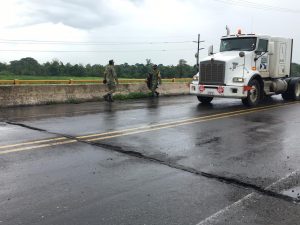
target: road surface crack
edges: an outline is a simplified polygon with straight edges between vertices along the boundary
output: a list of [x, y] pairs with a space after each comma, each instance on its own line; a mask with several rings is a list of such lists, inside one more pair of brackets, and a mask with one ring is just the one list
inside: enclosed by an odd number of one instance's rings
[[21, 127], [26, 128], [37, 131], [46, 132], [47, 132], [46, 130], [30, 126], [25, 124], [13, 122], [8, 121], [5, 123], [12, 125], [20, 126]]
[[42, 129], [26, 125], [26, 124], [11, 122], [5, 122], [8, 124], [19, 126], [33, 130], [42, 132], [67, 138], [71, 140], [75, 140], [79, 143], [82, 143], [102, 148], [107, 150], [116, 152], [124, 154], [149, 161], [161, 164], [169, 167], [175, 169], [190, 173], [199, 176], [207, 178], [216, 180], [223, 183], [229, 184], [248, 189], [250, 189], [261, 194], [283, 200], [292, 203], [300, 204], [300, 199], [295, 198], [266, 189], [257, 185], [245, 182], [238, 179], [200, 171], [189, 167], [168, 161], [163, 160], [150, 156], [144, 154], [136, 151], [130, 150], [126, 150], [121, 147], [97, 142], [92, 142], [83, 140], [70, 135], [52, 132]]

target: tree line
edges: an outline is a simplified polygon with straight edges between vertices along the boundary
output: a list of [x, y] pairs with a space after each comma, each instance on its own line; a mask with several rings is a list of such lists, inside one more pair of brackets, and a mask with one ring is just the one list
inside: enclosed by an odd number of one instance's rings
[[[55, 60], [41, 64], [33, 58], [29, 57], [18, 60], [12, 61], [8, 64], [0, 62], [0, 75], [22, 75], [49, 76], [75, 76], [82, 77], [103, 77], [105, 65], [95, 64], [96, 65], [86, 64], [88, 65], [77, 64], [73, 65], [69, 63], [64, 64], [64, 63], [58, 60]], [[163, 78], [182, 78], [191, 77], [197, 73], [197, 67], [188, 65], [184, 59], [180, 59], [176, 66], [172, 65], [166, 66], [160, 63], [158, 66], [162, 74]], [[144, 64], [139, 63], [132, 65], [126, 63], [115, 66], [118, 76], [122, 78], [145, 78], [148, 72], [152, 72], [151, 71], [152, 64], [150, 59], [146, 59], [146, 63]], [[300, 76], [300, 64], [292, 63], [292, 75], [296, 76]]]
[[[103, 77], [105, 65], [95, 64], [96, 65], [86, 64], [88, 65], [77, 64], [73, 65], [69, 63], [64, 64], [64, 63], [58, 60], [55, 60], [41, 64], [33, 58], [29, 57], [18, 60], [12, 61], [8, 64], [0, 62], [0, 75], [28, 75], [41, 76], [41, 80], [43, 76], [58, 76], [99, 77]], [[114, 66], [119, 77], [124, 78], [146, 78], [147, 73], [151, 72], [152, 64], [150, 59], [146, 59], [145, 64], [138, 63], [133, 65], [126, 63]], [[160, 64], [158, 66], [162, 74], [163, 78], [180, 78], [191, 77], [198, 72], [197, 71], [196, 67], [188, 65], [185, 60], [181, 59], [176, 66], [171, 65], [167, 66]]]

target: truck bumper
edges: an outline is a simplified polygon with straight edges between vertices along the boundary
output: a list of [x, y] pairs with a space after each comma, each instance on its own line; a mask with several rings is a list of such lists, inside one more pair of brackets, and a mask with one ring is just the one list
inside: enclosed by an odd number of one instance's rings
[[247, 92], [243, 86], [224, 86], [208, 85], [194, 84], [190, 84], [190, 94], [200, 96], [214, 97], [233, 98], [246, 98], [247, 96]]

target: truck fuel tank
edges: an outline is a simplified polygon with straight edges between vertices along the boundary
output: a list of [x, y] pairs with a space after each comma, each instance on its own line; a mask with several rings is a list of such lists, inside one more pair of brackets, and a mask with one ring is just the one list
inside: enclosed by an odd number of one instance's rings
[[275, 94], [279, 94], [282, 93], [286, 91], [288, 87], [288, 83], [284, 80], [280, 79], [276, 79], [278, 80], [273, 80], [271, 84], [270, 89], [271, 91], [277, 93]]

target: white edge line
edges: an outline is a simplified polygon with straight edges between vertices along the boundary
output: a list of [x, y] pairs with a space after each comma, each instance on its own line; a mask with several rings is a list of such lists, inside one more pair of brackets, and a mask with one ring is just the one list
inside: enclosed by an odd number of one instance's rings
[[[249, 200], [250, 198], [254, 196], [257, 192], [253, 192], [245, 196], [239, 200], [228, 206], [215, 213], [214, 214], [199, 222], [197, 225], [211, 225], [216, 221], [219, 216], [223, 215], [233, 208], [237, 206], [238, 206], [245, 201]], [[282, 181], [287, 179], [295, 174], [299, 172], [299, 170], [296, 170], [282, 178], [268, 186], [266, 189], [267, 190], [271, 188], [276, 185]]]

